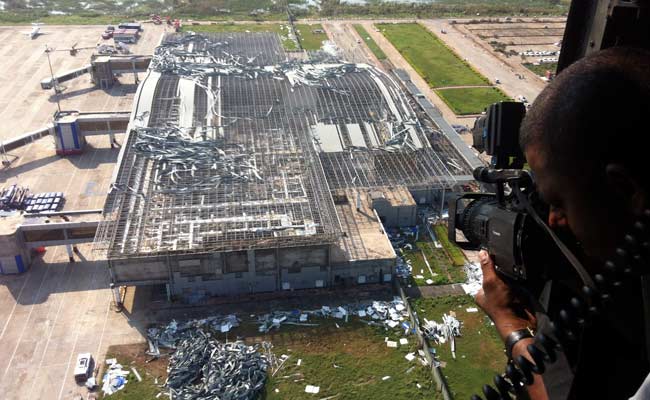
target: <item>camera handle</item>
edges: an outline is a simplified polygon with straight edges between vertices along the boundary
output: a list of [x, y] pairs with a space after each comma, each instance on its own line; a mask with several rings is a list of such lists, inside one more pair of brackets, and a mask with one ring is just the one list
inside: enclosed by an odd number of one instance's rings
[[[559, 311], [559, 321], [550, 323], [553, 338], [540, 332], [536, 334], [533, 344], [527, 345], [527, 350], [534, 362], [520, 355], [506, 365], [504, 376], [495, 374], [494, 381], [495, 388], [487, 384], [481, 389], [487, 400], [504, 400], [512, 398], [511, 394], [519, 398], [529, 398], [524, 386], [534, 383], [534, 374], [541, 375], [546, 371], [546, 364], [554, 363], [557, 359], [556, 351], [562, 351], [561, 343], [574, 342], [578, 340], [577, 332], [583, 328], [588, 320], [600, 313], [611, 297], [611, 293], [622, 286], [621, 278], [625, 276], [635, 276], [643, 274], [642, 268], [650, 263], [650, 210], [645, 210], [642, 216], [633, 224], [632, 231], [625, 235], [623, 244], [616, 249], [616, 258], [605, 263], [607, 277], [601, 274], [595, 274], [593, 281], [575, 257], [539, 217], [534, 211], [523, 194], [516, 188], [519, 200], [524, 200], [524, 204], [537, 223], [543, 226], [563, 253], [567, 257], [583, 280], [582, 299], [575, 297], [570, 299], [571, 308]], [[483, 400], [476, 394], [471, 397], [472, 400]], [[589, 278], [584, 280], [583, 275]]]

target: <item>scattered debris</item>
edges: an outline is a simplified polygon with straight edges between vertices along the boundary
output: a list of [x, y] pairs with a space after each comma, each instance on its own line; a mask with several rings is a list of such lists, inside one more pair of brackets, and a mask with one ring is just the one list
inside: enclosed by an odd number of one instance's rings
[[460, 322], [454, 317], [450, 315], [444, 314], [442, 323], [436, 323], [438, 322], [427, 320], [425, 317], [422, 326], [423, 332], [427, 338], [436, 342], [437, 343], [442, 344], [454, 337], [461, 336], [460, 331]]
[[131, 371], [133, 372], [135, 376], [139, 383], [140, 381], [141, 383], [142, 379], [140, 375], [136, 369], [134, 368], [136, 367], [131, 367]]
[[474, 296], [481, 289], [482, 285], [482, 279], [483, 277], [481, 268], [478, 263], [466, 263], [464, 267], [466, 274], [467, 278], [467, 282], [461, 285], [463, 289], [468, 295]]
[[[400, 297], [396, 296], [391, 302], [381, 301], [374, 301], [360, 304], [336, 306], [335, 307], [323, 306], [319, 309], [309, 311], [305, 310], [301, 311], [297, 310], [291, 311], [278, 311], [268, 314], [258, 316], [259, 332], [266, 333], [274, 329], [278, 329], [283, 325], [316, 326], [319, 324], [306, 322], [311, 318], [328, 318], [332, 317], [347, 322], [350, 316], [358, 316], [364, 322], [370, 325], [384, 326], [393, 329], [408, 319], [408, 313], [404, 304]], [[410, 326], [408, 323], [404, 328], [410, 331]], [[340, 328], [339, 322], [335, 322], [335, 327]]]
[[305, 392], [308, 393], [316, 394], [320, 392], [320, 387], [318, 386], [307, 385], [305, 389]]
[[473, 313], [478, 312], [478, 308], [474, 307], [469, 307], [471, 308], [466, 308], [466, 312], [471, 313]]
[[110, 361], [115, 361], [109, 365], [107, 370], [102, 379], [103, 384], [102, 386], [102, 390], [105, 395], [109, 396], [118, 391], [124, 388], [124, 387], [129, 381], [125, 378], [129, 375], [129, 371], [122, 369], [122, 365], [116, 362], [115, 359], [111, 359]]
[[408, 343], [408, 339], [404, 338], [400, 338], [399, 342], [401, 346], [402, 345], [407, 345]]
[[382, 380], [385, 381], [391, 378], [391, 376], [386, 376], [382, 377]]

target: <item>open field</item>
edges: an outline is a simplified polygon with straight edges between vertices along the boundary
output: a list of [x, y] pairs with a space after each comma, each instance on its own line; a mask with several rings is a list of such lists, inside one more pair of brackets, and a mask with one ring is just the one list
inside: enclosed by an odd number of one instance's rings
[[322, 24], [296, 24], [295, 27], [297, 31], [301, 45], [304, 50], [319, 50], [322, 46], [323, 41], [328, 40], [328, 36], [323, 30]]
[[203, 32], [273, 32], [278, 34], [285, 50], [297, 50], [298, 48], [296, 42], [289, 37], [289, 26], [286, 24], [272, 24], [250, 23], [241, 24], [227, 23], [215, 23], [213, 24], [206, 24], [187, 26], [183, 28], [184, 31]]
[[449, 343], [438, 345], [431, 343], [432, 347], [436, 349], [437, 358], [443, 365], [442, 371], [445, 376], [454, 397], [458, 399], [468, 399], [473, 393], [481, 393], [482, 384], [491, 384], [494, 374], [502, 372], [506, 361], [502, 343], [494, 327], [488, 317], [482, 312], [466, 312], [467, 308], [476, 307], [470, 295], [433, 298], [420, 298], [411, 300], [412, 307], [421, 320], [425, 318], [441, 322], [443, 314], [453, 311], [457, 319], [462, 322], [461, 333], [462, 337], [456, 338], [456, 359], [452, 358], [451, 351]]
[[387, 57], [383, 51], [377, 44], [370, 36], [363, 26], [359, 24], [354, 24], [353, 26], [356, 31], [368, 47], [377, 58], [379, 60], [385, 60]]
[[489, 83], [487, 79], [479, 74], [447, 47], [427, 29], [416, 23], [406, 23], [402, 24], [380, 24], [376, 25], [388, 39], [422, 77], [434, 88], [454, 86], [485, 85]]
[[463, 115], [479, 114], [484, 111], [486, 107], [493, 103], [501, 101], [507, 101], [511, 99], [503, 94], [499, 89], [492, 87], [475, 87], [473, 88], [459, 88], [439, 89], [435, 91], [448, 105], [456, 114]]
[[111, 0], [89, 0], [82, 2], [71, 0], [42, 0], [38, 1], [20, 0], [0, 1], [0, 12], [0, 21], [6, 23], [26, 23], [39, 19], [44, 22], [61, 24], [65, 23], [74, 24], [93, 23], [98, 24], [114, 22], [127, 18], [147, 19], [150, 14], [154, 13], [198, 20], [227, 20], [231, 19], [278, 20], [287, 20], [286, 7], [288, 3], [293, 14], [300, 18], [412, 18], [471, 17], [479, 14], [483, 16], [504, 16], [514, 14], [528, 16], [565, 15], [568, 11], [569, 0], [475, 0], [468, 4], [460, 0], [424, 0], [416, 2], [394, 1], [356, 0], [350, 4], [342, 2], [320, 2], [322, 7], [316, 7], [314, 0], [289, 0], [285, 2], [270, 0], [221, 0], [185, 1], [181, 2], [173, 0], [124, 0], [119, 2]]

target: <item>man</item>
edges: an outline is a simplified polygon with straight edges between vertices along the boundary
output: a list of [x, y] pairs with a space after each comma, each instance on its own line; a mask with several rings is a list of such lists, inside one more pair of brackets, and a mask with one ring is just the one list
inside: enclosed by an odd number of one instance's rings
[[[539, 192], [550, 208], [548, 223], [551, 228], [571, 230], [588, 257], [585, 266], [592, 275], [601, 272], [605, 261], [615, 256], [615, 250], [636, 219], [650, 206], [650, 188], [647, 137], [650, 114], [650, 53], [644, 50], [627, 48], [611, 48], [582, 59], [561, 72], [537, 98], [523, 121], [520, 131], [520, 140]], [[580, 350], [576, 359], [564, 371], [535, 376], [535, 383], [527, 388], [531, 399], [560, 398], [628, 398], [634, 394], [650, 371], [645, 334], [640, 279], [636, 277], [626, 284], [624, 293], [615, 295], [614, 313], [605, 316], [585, 331], [579, 342]], [[539, 328], [532, 309], [520, 313], [522, 302], [495, 272], [493, 262], [486, 251], [479, 253], [483, 274], [483, 287], [476, 297], [477, 303], [492, 319], [505, 343], [517, 330]], [[522, 355], [530, 359], [526, 347], [534, 341], [531, 337], [516, 341], [512, 349], [513, 358]]]

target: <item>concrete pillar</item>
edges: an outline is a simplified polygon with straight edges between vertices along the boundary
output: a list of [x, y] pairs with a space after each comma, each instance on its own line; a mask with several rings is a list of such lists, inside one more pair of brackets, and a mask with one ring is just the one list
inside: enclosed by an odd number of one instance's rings
[[109, 139], [111, 148], [114, 148], [115, 146], [115, 136], [111, 128], [111, 126], [110, 121], [107, 121], [107, 126], [109, 133]]
[[247, 250], [248, 271], [250, 273], [254, 275], [255, 275], [256, 271], [255, 262], [256, 262], [255, 251], [253, 250]]
[[110, 287], [112, 293], [115, 306], [120, 310], [122, 309], [123, 305], [120, 292], [120, 287], [115, 285], [114, 283], [110, 283], [109, 287]]
[[75, 262], [73, 255], [74, 254], [73, 251], [72, 245], [68, 244], [65, 245], [69, 258], [69, 262]]

